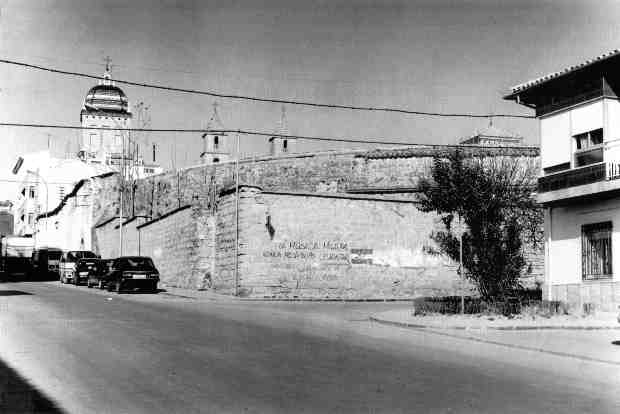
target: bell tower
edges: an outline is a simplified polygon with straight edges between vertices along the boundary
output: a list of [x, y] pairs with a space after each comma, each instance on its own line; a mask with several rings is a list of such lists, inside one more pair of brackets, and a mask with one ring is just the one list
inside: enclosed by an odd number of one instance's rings
[[269, 138], [270, 148], [270, 155], [275, 156], [286, 155], [295, 152], [296, 142], [296, 138], [289, 137], [290, 133], [288, 129], [286, 117], [286, 109], [282, 105], [280, 121], [275, 135]]
[[214, 101], [212, 115], [206, 126], [206, 132], [202, 134], [203, 146], [203, 150], [200, 156], [201, 160], [201, 164], [214, 164], [229, 161], [230, 157], [230, 153], [228, 135], [221, 131], [225, 129], [218, 113], [218, 103]]

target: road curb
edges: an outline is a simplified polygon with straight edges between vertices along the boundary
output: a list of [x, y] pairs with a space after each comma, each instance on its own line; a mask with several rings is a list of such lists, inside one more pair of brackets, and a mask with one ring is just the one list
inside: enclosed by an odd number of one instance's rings
[[470, 330], [489, 330], [512, 331], [550, 330], [620, 330], [620, 325], [592, 326], [579, 325], [575, 326], [571, 325], [551, 325], [533, 326], [521, 325], [499, 326], [485, 326], [475, 327], [459, 325], [449, 325], [445, 326], [439, 325], [425, 324], [402, 322], [378, 318], [371, 316], [370, 320], [375, 322], [398, 326], [415, 328], [438, 329], [461, 330], [469, 331]]
[[502, 346], [509, 348], [531, 351], [553, 355], [557, 356], [568, 357], [591, 362], [596, 362], [620, 366], [620, 362], [591, 357], [582, 355], [550, 350], [542, 348], [513, 344], [504, 342], [485, 339], [467, 335], [460, 335], [447, 332], [437, 331], [442, 328], [432, 327], [426, 325], [405, 323], [381, 319], [371, 316], [369, 320], [383, 325], [394, 326], [413, 329], [423, 331], [442, 336], [473, 341], [476, 342]]

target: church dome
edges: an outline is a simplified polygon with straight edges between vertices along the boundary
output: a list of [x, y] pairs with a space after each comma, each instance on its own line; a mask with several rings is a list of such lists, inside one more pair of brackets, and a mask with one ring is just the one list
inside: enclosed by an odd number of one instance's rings
[[102, 79], [99, 84], [91, 88], [87, 94], [84, 103], [84, 108], [82, 113], [89, 113], [102, 111], [106, 112], [110, 112], [118, 114], [129, 114], [129, 106], [127, 97], [120, 87], [115, 86], [111, 78], [109, 60], [107, 61], [105, 72]]
[[86, 111], [106, 111], [128, 113], [128, 100], [126, 95], [119, 87], [109, 84], [103, 84], [92, 87], [86, 95], [84, 106]]

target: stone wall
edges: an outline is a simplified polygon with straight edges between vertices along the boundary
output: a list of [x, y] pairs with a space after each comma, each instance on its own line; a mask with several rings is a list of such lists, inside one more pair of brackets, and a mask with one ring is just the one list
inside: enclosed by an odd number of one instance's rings
[[[188, 205], [172, 211], [156, 219], [148, 221], [144, 218], [131, 218], [123, 224], [123, 256], [139, 255], [151, 257], [159, 271], [163, 285], [197, 289], [210, 288], [214, 265], [213, 261], [214, 233], [213, 217], [204, 216], [200, 209]], [[108, 222], [101, 223], [95, 230], [97, 243], [94, 250], [104, 258], [119, 257], [119, 221], [114, 219]]]
[[[240, 161], [239, 182], [243, 183], [239, 191], [239, 256], [236, 255], [236, 193], [224, 190], [234, 184], [235, 163], [224, 163], [213, 166], [199, 166], [162, 174], [136, 182], [135, 193], [126, 193], [125, 214], [151, 216], [152, 221], [125, 229], [129, 241], [132, 230], [139, 241], [139, 254], [153, 256], [166, 285], [200, 289], [211, 288], [222, 293], [254, 296], [285, 297], [391, 298], [430, 294], [456, 294], [461, 287], [455, 272], [455, 264], [424, 252], [433, 245], [429, 235], [440, 226], [437, 216], [417, 210], [415, 190], [421, 178], [428, 177], [434, 156], [449, 151], [448, 147], [417, 147], [391, 150], [334, 152]], [[470, 156], [517, 159], [524, 169], [538, 170], [538, 150], [534, 148], [470, 148], [464, 149]], [[96, 244], [113, 256], [119, 233], [113, 224], [105, 224], [95, 232]], [[527, 251], [530, 274], [524, 281], [529, 285], [542, 278], [542, 251], [538, 248]], [[110, 184], [99, 205], [98, 217], [117, 213], [112, 206], [118, 206], [118, 187]], [[126, 242], [127, 249], [135, 249], [135, 243]], [[234, 271], [238, 259], [238, 274]]]
[[[452, 148], [446, 146], [416, 147], [387, 150], [334, 152], [301, 154], [274, 158], [244, 159], [239, 162], [239, 183], [256, 186], [268, 191], [340, 192], [371, 193], [381, 197], [382, 192], [395, 193], [401, 192], [402, 197], [415, 198], [415, 190], [421, 178], [428, 178], [434, 155], [443, 155]], [[195, 204], [206, 197], [215, 198], [221, 189], [231, 187], [235, 181], [235, 162], [229, 162], [208, 166], [198, 166], [161, 174], [137, 182], [135, 196], [127, 194], [126, 216], [145, 215], [155, 217], [186, 204]], [[538, 172], [539, 152], [535, 147], [503, 148], [461, 147], [461, 151], [472, 157], [510, 158], [515, 159], [526, 168]]]
[[[239, 295], [259, 297], [373, 299], [396, 298], [409, 298], [420, 295], [457, 294], [462, 287], [469, 293], [473, 287], [468, 284], [462, 285], [455, 270], [455, 264], [444, 258], [424, 253], [430, 242], [429, 236], [439, 223], [435, 215], [420, 212], [413, 203], [399, 200], [385, 200], [366, 197], [329, 194], [263, 192], [257, 188], [245, 187], [240, 189], [239, 200]], [[230, 217], [228, 211], [235, 197], [233, 193], [224, 197], [223, 204], [227, 206], [225, 216]]]
[[118, 224], [118, 219], [114, 217], [98, 224], [93, 230], [93, 243], [92, 250], [103, 258], [105, 259], [119, 257], [119, 236], [117, 228]]

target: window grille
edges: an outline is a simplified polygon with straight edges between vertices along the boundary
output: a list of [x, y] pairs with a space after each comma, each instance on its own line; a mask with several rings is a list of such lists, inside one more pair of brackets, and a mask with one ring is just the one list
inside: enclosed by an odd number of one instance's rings
[[594, 280], [612, 277], [612, 248], [611, 244], [612, 224], [610, 221], [600, 223], [590, 224], [582, 226], [582, 276], [583, 280]]

